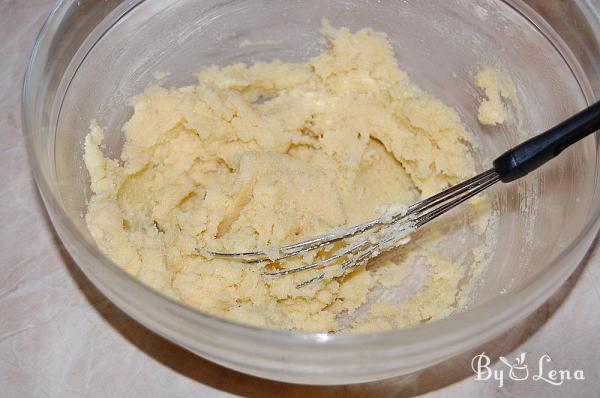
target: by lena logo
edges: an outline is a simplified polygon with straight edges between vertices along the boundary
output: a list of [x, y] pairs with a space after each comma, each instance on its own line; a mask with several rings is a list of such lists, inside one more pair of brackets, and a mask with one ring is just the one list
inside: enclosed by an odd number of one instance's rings
[[565, 381], [576, 380], [585, 380], [585, 376], [582, 369], [577, 369], [572, 371], [567, 369], [555, 369], [552, 365], [552, 358], [547, 354], [542, 355], [537, 362], [537, 369], [529, 367], [526, 363], [526, 359], [527, 353], [524, 352], [517, 356], [513, 362], [502, 356], [498, 357], [502, 365], [499, 370], [490, 368], [491, 359], [483, 352], [474, 357], [471, 362], [472, 369], [475, 373], [475, 380], [485, 381], [488, 380], [494, 380], [498, 382], [498, 387], [503, 387], [504, 383], [506, 377], [514, 381], [530, 380], [544, 382], [554, 386], [561, 386]]

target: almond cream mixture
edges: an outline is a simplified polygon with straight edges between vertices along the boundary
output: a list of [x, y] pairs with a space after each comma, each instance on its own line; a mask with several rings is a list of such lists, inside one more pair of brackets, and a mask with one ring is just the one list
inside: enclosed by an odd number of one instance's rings
[[[356, 224], [378, 216], [377, 208], [389, 203], [413, 203], [475, 174], [474, 162], [467, 144], [470, 138], [455, 111], [416, 87], [398, 66], [386, 36], [366, 28], [354, 33], [345, 28], [335, 29], [325, 23], [323, 31], [328, 44], [322, 54], [303, 63], [272, 62], [209, 68], [198, 73], [198, 85], [176, 88], [152, 86], [130, 101], [135, 113], [123, 127], [125, 142], [119, 160], [110, 159], [102, 152], [103, 130], [93, 121], [85, 145], [85, 159], [93, 191], [86, 217], [90, 232], [103, 252], [128, 272], [159, 291], [199, 309], [240, 322], [272, 328], [308, 331], [366, 331], [405, 327], [450, 315], [468, 289], [469, 266], [454, 261], [439, 247], [445, 236], [434, 229], [400, 249], [395, 257], [380, 259], [345, 276], [303, 284], [321, 271], [309, 271], [278, 278], [264, 277], [264, 265], [245, 265], [238, 262], [202, 256], [202, 250], [241, 251], [293, 243], [335, 228]], [[472, 234], [485, 234], [489, 212], [486, 199], [472, 200], [469, 209]], [[379, 295], [373, 304], [373, 292], [401, 286], [409, 279], [419, 287], [402, 300]], [[282, 262], [281, 267], [290, 268], [314, 261], [313, 255]], [[479, 248], [472, 261], [483, 262], [483, 248]], [[412, 275], [417, 262], [424, 275]]]

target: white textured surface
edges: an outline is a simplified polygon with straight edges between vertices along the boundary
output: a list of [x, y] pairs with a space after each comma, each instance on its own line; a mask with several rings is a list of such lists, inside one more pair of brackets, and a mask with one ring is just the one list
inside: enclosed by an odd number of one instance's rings
[[[146, 397], [165, 396], [174, 397], [225, 396], [229, 395], [307, 397], [358, 396], [399, 397], [423, 394], [430, 397], [489, 397], [502, 396], [591, 397], [600, 395], [600, 252], [597, 245], [574, 275], [545, 305], [516, 327], [493, 341], [475, 350], [418, 373], [385, 381], [360, 385], [319, 388], [266, 381], [228, 370], [197, 357], [168, 342], [136, 323], [104, 298], [85, 278], [61, 247], [49, 223], [31, 177], [21, 137], [19, 108], [20, 86], [27, 56], [45, 15], [53, 2], [49, 0], [0, 0], [0, 190], [0, 385], [0, 397]], [[492, 381], [475, 381], [470, 366], [472, 355], [483, 350], [495, 359], [500, 355], [513, 358], [523, 351], [527, 351], [530, 367], [544, 352], [550, 354], [557, 369], [584, 369], [586, 381], [571, 381], [557, 387], [538, 381], [506, 382], [501, 389]], [[501, 363], [495, 363], [496, 369], [505, 369]]]

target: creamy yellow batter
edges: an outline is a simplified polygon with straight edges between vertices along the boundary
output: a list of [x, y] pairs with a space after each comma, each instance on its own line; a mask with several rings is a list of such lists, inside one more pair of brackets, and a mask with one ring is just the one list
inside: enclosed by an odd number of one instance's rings
[[[385, 203], [411, 203], [474, 175], [474, 162], [466, 144], [469, 138], [456, 112], [413, 85], [398, 65], [385, 35], [366, 28], [354, 33], [345, 28], [335, 29], [325, 24], [323, 31], [329, 44], [322, 54], [304, 63], [273, 62], [208, 68], [198, 73], [198, 85], [176, 88], [151, 87], [130, 101], [135, 113], [124, 126], [125, 141], [120, 160], [111, 160], [102, 153], [103, 130], [93, 122], [85, 144], [85, 158], [93, 192], [86, 217], [90, 232], [101, 249], [120, 266], [154, 288], [199, 309], [245, 323], [274, 328], [305, 331], [378, 330], [403, 327], [446, 316], [455, 309], [460, 280], [465, 276], [465, 268], [454, 262], [437, 248], [441, 235], [408, 244], [395, 261], [381, 260], [350, 275], [297, 286], [315, 276], [317, 271], [270, 279], [262, 275], [263, 267], [201, 256], [197, 250], [240, 251], [296, 242], [334, 228], [355, 224], [378, 216], [377, 209]], [[403, 302], [382, 299], [367, 307], [372, 290], [402, 285], [415, 261], [421, 261], [427, 271], [419, 291]], [[314, 259], [309, 256], [288, 261], [284, 267], [298, 266]]]

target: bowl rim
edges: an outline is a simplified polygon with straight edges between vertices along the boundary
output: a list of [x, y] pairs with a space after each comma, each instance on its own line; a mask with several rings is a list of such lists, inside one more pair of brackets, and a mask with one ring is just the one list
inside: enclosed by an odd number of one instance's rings
[[[226, 328], [240, 336], [252, 336], [260, 340], [275, 343], [311, 346], [325, 344], [343, 349], [360, 341], [362, 345], [371, 341], [382, 343], [382, 349], [390, 342], [396, 346], [433, 350], [461, 341], [469, 341], [468, 345], [472, 347], [494, 337], [511, 327], [534, 310], [553, 294], [575, 269], [581, 260], [564, 265], [560, 264], [588, 238], [593, 242], [600, 227], [600, 208], [596, 208], [585, 226], [573, 240], [555, 257], [549, 261], [550, 265], [533, 281], [508, 295], [495, 297], [484, 303], [439, 320], [407, 329], [362, 333], [343, 333], [337, 334], [300, 332], [264, 328], [231, 321], [192, 307], [182, 302], [169, 297], [145, 284], [125, 271], [107, 257], [94, 245], [82, 236], [77, 227], [69, 217], [42, 170], [42, 166], [33, 149], [32, 120], [28, 111], [35, 86], [31, 78], [44, 41], [51, 37], [52, 30], [60, 21], [61, 10], [78, 0], [59, 0], [47, 17], [36, 39], [28, 61], [22, 87], [21, 104], [21, 116], [24, 139], [34, 179], [53, 224], [54, 229], [58, 232], [54, 224], [58, 224], [75, 237], [86, 252], [108, 268], [110, 272], [123, 279], [145, 295], [157, 296], [169, 307], [202, 325], [216, 329]], [[577, 61], [561, 38], [547, 22], [521, 0], [502, 0], [538, 28], [539, 32], [555, 45], [557, 52], [562, 55], [580, 85], [590, 82], [580, 80], [585, 75]], [[596, 181], [598, 181], [599, 167], [600, 139], [596, 133]], [[583, 94], [589, 105], [595, 99], [590, 88], [582, 87]], [[128, 3], [137, 4], [145, 0], [135, 0]], [[584, 243], [586, 253], [591, 243]], [[598, 184], [594, 195], [598, 196]], [[464, 347], [453, 353], [464, 351]], [[482, 312], [488, 316], [481, 317]], [[532, 16], [538, 17], [533, 21]]]

